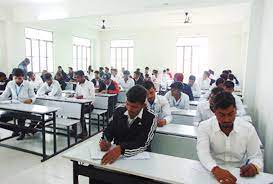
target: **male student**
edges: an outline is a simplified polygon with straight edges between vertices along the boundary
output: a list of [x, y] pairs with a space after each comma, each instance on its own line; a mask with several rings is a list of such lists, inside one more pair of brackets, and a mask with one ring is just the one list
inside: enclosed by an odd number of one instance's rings
[[224, 86], [224, 91], [227, 92], [231, 93], [235, 99], [237, 111], [237, 116], [242, 116], [246, 115], [246, 111], [245, 110], [242, 102], [240, 98], [240, 97], [233, 93], [234, 91], [234, 83], [231, 81], [225, 81]]
[[52, 75], [49, 73], [48, 73], [44, 74], [45, 83], [44, 81], [44, 83], [40, 88], [37, 93], [38, 96], [42, 96], [47, 95], [53, 97], [53, 96], [58, 97], [62, 96], [62, 90], [60, 85], [58, 81], [52, 79]]
[[191, 87], [192, 93], [194, 97], [200, 97], [201, 95], [201, 91], [200, 87], [196, 82], [196, 77], [194, 75], [190, 75], [188, 85]]
[[148, 109], [152, 110], [158, 117], [158, 119], [157, 126], [161, 127], [165, 125], [170, 123], [172, 120], [172, 118], [170, 106], [166, 97], [162, 96], [156, 94], [156, 90], [153, 83], [151, 81], [147, 81], [143, 83], [143, 86], [146, 88], [147, 92], [147, 105]]
[[104, 87], [103, 80], [101, 80], [100, 76], [100, 72], [99, 71], [95, 71], [94, 74], [95, 75], [94, 79], [91, 80], [91, 82], [93, 82], [95, 89], [102, 89]]
[[103, 77], [103, 82], [104, 86], [103, 84], [100, 89], [99, 88], [100, 93], [113, 94], [118, 94], [119, 92], [119, 88], [118, 83], [112, 80], [111, 78], [111, 74], [109, 73], [105, 73]]
[[208, 71], [204, 71], [203, 76], [201, 79], [199, 79], [198, 83], [202, 91], [203, 90], [209, 90], [211, 81], [209, 78], [209, 74], [210, 75]]
[[42, 86], [43, 82], [41, 78], [39, 77], [41, 76], [37, 76], [32, 72], [28, 72], [27, 75], [28, 80], [30, 84], [31, 84], [34, 89], [34, 90], [36, 93], [41, 86]]
[[145, 79], [141, 78], [141, 74], [140, 71], [136, 71], [135, 70], [134, 75], [133, 77], [136, 85], [143, 85], [144, 80]]
[[135, 81], [131, 78], [130, 77], [130, 72], [127, 70], [126, 69], [123, 73], [123, 78], [120, 79], [119, 83], [123, 90], [124, 89], [126, 91], [127, 91], [135, 85]]
[[[107, 152], [104, 156], [101, 162], [102, 165], [111, 164], [114, 162], [122, 155], [126, 157], [130, 157], [142, 152], [146, 151], [150, 151], [150, 145], [154, 135], [156, 129], [157, 123], [155, 116], [151, 111], [146, 108], [145, 102], [147, 93], [145, 89], [141, 85], [137, 85], [128, 90], [127, 99], [125, 107], [120, 107], [115, 110], [114, 114], [113, 119], [107, 128], [103, 131], [103, 136], [100, 142], [100, 150]], [[116, 146], [110, 150], [112, 141]]]
[[196, 112], [195, 122], [201, 122], [206, 120], [209, 119], [214, 116], [213, 107], [213, 100], [215, 97], [217, 95], [222, 92], [224, 92], [223, 88], [217, 87], [216, 87], [212, 89], [210, 94], [208, 98], [208, 100], [202, 101], [199, 102], [197, 106], [197, 114]]
[[0, 73], [0, 90], [4, 91], [9, 81], [7, 78], [5, 73], [1, 72]]
[[213, 85], [209, 88], [211, 89], [207, 91], [203, 96], [203, 98], [208, 99], [211, 93], [212, 89], [216, 88], [214, 87], [224, 88], [224, 86], [225, 80], [222, 78], [218, 78], [214, 84], [211, 84]]
[[184, 85], [182, 85], [182, 92], [188, 95], [190, 100], [191, 101], [195, 100], [194, 99], [191, 88], [188, 84], [184, 83], [183, 84], [184, 77], [185, 76], [181, 73], [176, 73], [174, 76], [174, 82], [180, 82]]
[[27, 78], [26, 73], [27, 75], [28, 70], [27, 66], [30, 64], [30, 60], [27, 58], [26, 58], [18, 65], [18, 69], [19, 68], [23, 71], [25, 80]]
[[67, 75], [68, 79], [66, 80], [70, 81], [74, 81], [75, 79], [74, 80], [74, 75], [75, 75], [72, 67], [68, 67], [68, 74]]
[[171, 87], [171, 91], [167, 92], [165, 95], [165, 96], [168, 101], [170, 105], [170, 107], [175, 107], [179, 109], [190, 109], [189, 99], [188, 95], [184, 94], [181, 90], [182, 86], [182, 83], [178, 82], [174, 82], [170, 87]]
[[[80, 99], [88, 99], [95, 100], [95, 91], [94, 84], [91, 82], [85, 79], [84, 71], [80, 70], [76, 72], [75, 71], [75, 75], [77, 83], [76, 89], [75, 98]], [[87, 132], [86, 122], [84, 120], [82, 123], [81, 121], [82, 133], [77, 137], [82, 138], [86, 137], [88, 133]], [[84, 110], [86, 113], [91, 111], [93, 110], [93, 106], [85, 106]]]
[[236, 105], [234, 97], [231, 93], [223, 92], [216, 96], [213, 101], [213, 106], [215, 117], [201, 123], [198, 128], [197, 151], [199, 159], [202, 165], [213, 174], [217, 181], [223, 184], [235, 184], [237, 179], [227, 170], [225, 170], [223, 166], [236, 168], [240, 167], [240, 176], [245, 177], [253, 177], [261, 171], [263, 167], [263, 158], [261, 150], [260, 151], [261, 142], [254, 127], [248, 122], [240, 118], [236, 118]]
[[[16, 68], [13, 70], [13, 74], [14, 80], [9, 82], [6, 87], [5, 91], [3, 93], [0, 97], [0, 100], [9, 100], [10, 96], [11, 97], [12, 101], [18, 103], [32, 104], [35, 100], [36, 99], [33, 87], [31, 85], [29, 82], [24, 80], [24, 72], [21, 68]], [[25, 119], [23, 116], [22, 119], [18, 119], [18, 125], [21, 130], [20, 135], [18, 132], [14, 132], [13, 135], [18, 135], [20, 136], [16, 140], [20, 140], [24, 139], [26, 131], [25, 123]]]

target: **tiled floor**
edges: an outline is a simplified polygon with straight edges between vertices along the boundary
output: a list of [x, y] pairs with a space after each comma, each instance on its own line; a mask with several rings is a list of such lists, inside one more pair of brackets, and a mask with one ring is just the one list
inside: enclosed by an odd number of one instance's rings
[[[0, 183], [3, 184], [68, 184], [72, 184], [72, 164], [69, 160], [62, 158], [62, 153], [42, 163], [41, 161], [42, 157], [37, 156], [19, 151], [14, 150], [2, 147], [0, 147]], [[14, 139], [3, 142], [12, 145], [16, 145], [23, 148], [27, 148], [36, 151], [41, 151], [41, 142], [39, 133], [32, 137], [26, 137], [26, 139], [22, 141], [17, 141]], [[66, 137], [58, 136], [57, 141], [58, 148], [62, 148], [67, 145]], [[53, 146], [52, 141], [52, 136], [47, 134], [47, 150], [51, 151]], [[1, 139], [2, 138], [11, 134], [11, 132], [1, 129], [0, 130]], [[89, 184], [88, 179], [83, 176], [80, 180], [80, 184]], [[92, 127], [92, 133], [96, 133], [98, 128], [94, 125]]]

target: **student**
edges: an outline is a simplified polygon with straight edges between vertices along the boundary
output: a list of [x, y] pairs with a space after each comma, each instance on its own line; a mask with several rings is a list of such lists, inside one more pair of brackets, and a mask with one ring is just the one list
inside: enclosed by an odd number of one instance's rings
[[18, 69], [19, 68], [23, 71], [25, 79], [27, 78], [27, 74], [28, 70], [27, 66], [30, 64], [30, 60], [27, 58], [26, 58], [18, 65]]
[[135, 71], [134, 74], [134, 78], [133, 76], [136, 85], [143, 85], [144, 80], [141, 78], [141, 73], [139, 71]]
[[142, 85], [146, 88], [147, 92], [147, 105], [148, 109], [152, 110], [158, 117], [158, 119], [157, 126], [161, 127], [167, 124], [171, 123], [172, 119], [171, 111], [170, 106], [166, 97], [162, 96], [156, 94], [156, 90], [153, 83], [151, 81], [147, 81]]
[[163, 73], [161, 77], [160, 86], [160, 91], [162, 91], [166, 92], [168, 89], [169, 76], [168, 75], [166, 71], [167, 70], [163, 70]]
[[42, 86], [43, 82], [41, 78], [39, 77], [41, 76], [37, 76], [32, 72], [28, 72], [27, 75], [29, 83], [31, 84], [34, 89], [34, 90], [36, 93], [41, 86]]
[[153, 70], [153, 75], [151, 76], [151, 80], [153, 83], [157, 92], [159, 92], [160, 86], [160, 80], [158, 74], [158, 70]]
[[40, 88], [37, 93], [38, 96], [42, 96], [47, 95], [53, 97], [58, 97], [62, 96], [62, 90], [60, 84], [59, 85], [58, 81], [52, 79], [52, 75], [49, 73], [48, 73], [44, 74], [45, 83], [44, 81], [44, 83]]
[[108, 66], [107, 68], [106, 66], [104, 72], [105, 70], [105, 74], [110, 74]]
[[182, 92], [188, 95], [190, 100], [191, 101], [195, 100], [194, 99], [191, 88], [188, 84], [184, 83], [183, 83], [184, 75], [181, 73], [176, 73], [174, 76], [174, 82], [180, 82], [184, 85], [182, 85]]
[[151, 81], [151, 76], [150, 78], [149, 74], [145, 74], [145, 77], [143, 82], [147, 81]]
[[223, 88], [217, 87], [216, 87], [212, 89], [210, 95], [209, 94], [208, 100], [204, 101], [200, 101], [197, 106], [197, 111], [195, 119], [195, 122], [201, 122], [206, 120], [209, 119], [214, 116], [213, 107], [213, 100], [215, 96], [222, 92], [224, 92]]
[[223, 78], [225, 81], [228, 80], [228, 75], [224, 73], [220, 75], [220, 78]]
[[222, 92], [216, 96], [213, 101], [213, 106], [215, 117], [201, 123], [198, 129], [197, 146], [197, 151], [200, 162], [217, 180], [219, 182], [223, 184], [235, 184], [237, 179], [227, 170], [221, 167], [223, 165], [236, 168], [240, 168], [240, 177], [253, 177], [261, 171], [263, 167], [263, 156], [261, 150], [260, 151], [261, 142], [254, 127], [248, 122], [240, 118], [236, 118], [236, 105], [235, 100], [231, 93]]
[[118, 70], [116, 69], [111, 69], [111, 79], [116, 82], [119, 83], [120, 79], [118, 75]]
[[209, 76], [210, 75], [208, 71], [204, 71], [203, 76], [201, 79], [199, 79], [198, 83], [202, 91], [203, 90], [209, 90], [210, 86], [211, 79], [210, 81]]
[[95, 89], [100, 89], [104, 88], [103, 80], [101, 80], [100, 76], [100, 72], [99, 71], [95, 71], [94, 74], [95, 74], [94, 79], [91, 80], [91, 81], [94, 85]]
[[214, 84], [216, 80], [214, 75], [214, 71], [210, 69], [207, 71], [209, 72], [210, 86]]
[[239, 82], [235, 76], [231, 73], [228, 75], [228, 80], [232, 81], [235, 85], [236, 83], [236, 86], [239, 86]]
[[167, 68], [166, 71], [169, 76], [170, 80], [171, 79], [173, 78], [172, 73], [171, 73], [169, 68]]
[[[94, 84], [86, 79], [85, 78], [84, 72], [81, 70], [80, 70], [75, 73], [75, 75], [77, 83], [76, 89], [75, 98], [80, 99], [88, 99], [95, 100], [95, 91]], [[82, 131], [80, 135], [77, 136], [80, 138], [84, 138], [88, 135], [87, 130], [85, 119], [81, 124]], [[85, 106], [84, 111], [86, 113], [87, 113], [93, 110], [93, 105], [91, 106]]]
[[124, 70], [123, 77], [119, 82], [119, 83], [123, 90], [124, 89], [126, 91], [127, 91], [135, 85], [135, 81], [131, 78], [128, 76], [130, 76], [130, 72], [127, 70], [125, 72]]
[[102, 78], [104, 74], [104, 68], [103, 67], [99, 67], [99, 74], [100, 78]]
[[171, 84], [171, 91], [167, 92], [165, 96], [168, 101], [170, 105], [170, 107], [175, 107], [179, 109], [190, 109], [189, 99], [188, 95], [184, 94], [181, 90], [182, 86], [182, 83], [178, 82], [173, 82], [175, 83]]
[[44, 75], [44, 74], [48, 73], [47, 70], [43, 70], [41, 76], [40, 76], [43, 82], [45, 82]]
[[201, 95], [201, 90], [199, 86], [195, 81], [196, 81], [196, 77], [194, 75], [190, 75], [188, 84], [191, 88], [193, 96], [196, 97], [200, 97]]
[[212, 89], [217, 88], [215, 87], [224, 88], [224, 86], [225, 80], [222, 78], [218, 78], [214, 84], [210, 87], [210, 90], [206, 92], [203, 96], [204, 99], [208, 99], [211, 93]]
[[[125, 107], [120, 107], [115, 110], [113, 118], [108, 127], [104, 130], [102, 139], [99, 144], [101, 150], [107, 152], [103, 157], [101, 164], [105, 165], [107, 164], [111, 164], [114, 162], [122, 155], [126, 157], [130, 157], [142, 152], [146, 151], [150, 151], [150, 145], [154, 135], [157, 126], [156, 121], [155, 115], [146, 108], [145, 102], [147, 93], [145, 89], [140, 85], [136, 85], [129, 90], [127, 94], [127, 99]], [[112, 142], [117, 146], [110, 150]]]
[[237, 116], [242, 116], [246, 115], [246, 111], [245, 110], [242, 102], [240, 98], [240, 97], [233, 93], [234, 91], [234, 83], [231, 81], [225, 81], [224, 86], [224, 91], [227, 92], [231, 93], [235, 99], [237, 111]]
[[69, 71], [67, 75], [68, 79], [68, 81], [74, 81], [75, 79], [74, 80], [74, 75], [75, 75], [72, 67], [68, 67], [68, 71]]
[[6, 87], [9, 81], [7, 78], [5, 73], [1, 72], [0, 73], [0, 90], [3, 90], [1, 91], [5, 90]]
[[142, 72], [141, 73], [140, 68], [137, 68], [136, 71], [140, 73], [140, 77], [143, 81], [144, 80], [144, 76]]
[[58, 66], [58, 70], [54, 78], [57, 82], [58, 81], [61, 86], [61, 89], [64, 90], [65, 90], [66, 86], [67, 86], [66, 82], [68, 82], [68, 78], [67, 75], [63, 70], [61, 66]]
[[89, 81], [93, 80], [95, 76], [94, 77], [94, 72], [91, 65], [89, 65], [87, 72], [87, 78]]
[[[18, 103], [30, 104], [34, 103], [36, 99], [33, 87], [31, 85], [29, 82], [24, 80], [24, 72], [21, 68], [16, 68], [13, 70], [13, 74], [14, 80], [9, 82], [6, 87], [5, 91], [3, 93], [0, 97], [0, 101], [5, 100], [9, 100], [11, 96], [12, 101]], [[13, 135], [15, 136], [19, 135], [20, 136], [16, 140], [20, 140], [24, 139], [26, 131], [25, 122], [25, 118], [22, 117], [22, 119], [18, 119], [18, 124], [20, 131], [21, 129], [20, 135], [19, 132], [14, 132]]]
[[100, 87], [103, 87], [99, 89], [100, 93], [113, 94], [118, 94], [119, 92], [119, 88], [118, 83], [112, 80], [111, 79], [111, 74], [109, 73], [105, 73], [103, 77], [103, 84], [105, 84]]

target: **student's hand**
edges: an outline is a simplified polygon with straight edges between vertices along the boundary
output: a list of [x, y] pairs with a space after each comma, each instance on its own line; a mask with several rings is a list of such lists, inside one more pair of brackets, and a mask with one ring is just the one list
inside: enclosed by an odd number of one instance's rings
[[232, 175], [229, 171], [222, 169], [219, 167], [217, 166], [213, 168], [212, 171], [211, 171], [214, 176], [220, 184], [236, 184], [237, 178]]
[[83, 95], [79, 96], [76, 96], [76, 99], [83, 99]]
[[247, 164], [249, 165], [245, 165], [241, 167], [240, 168], [240, 176], [243, 177], [253, 177], [257, 174], [258, 174], [257, 168], [256, 168], [254, 164]]
[[23, 102], [26, 104], [32, 104], [32, 99], [28, 99]]
[[100, 146], [101, 151], [104, 151], [105, 152], [109, 150], [111, 146], [111, 143], [105, 140], [101, 140], [99, 144]]
[[167, 121], [164, 119], [162, 119], [158, 121], [157, 125], [158, 127], [162, 127], [166, 125]]
[[113, 163], [120, 157], [121, 153], [121, 148], [119, 145], [117, 146], [111, 150], [106, 153], [103, 157], [101, 163], [102, 165], [111, 164]]
[[99, 93], [106, 94], [107, 94], [107, 90], [104, 90]]

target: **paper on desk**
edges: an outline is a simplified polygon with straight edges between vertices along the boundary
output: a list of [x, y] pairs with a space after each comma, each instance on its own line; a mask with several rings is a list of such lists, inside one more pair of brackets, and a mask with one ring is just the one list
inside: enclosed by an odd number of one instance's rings
[[0, 104], [11, 104], [11, 101], [9, 100], [3, 100], [5, 101], [0, 101]]

